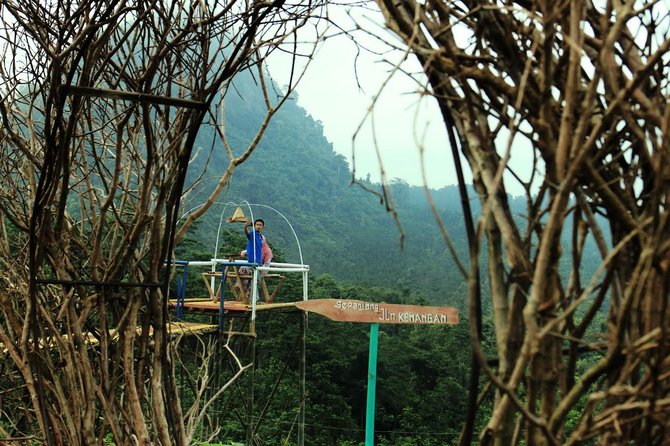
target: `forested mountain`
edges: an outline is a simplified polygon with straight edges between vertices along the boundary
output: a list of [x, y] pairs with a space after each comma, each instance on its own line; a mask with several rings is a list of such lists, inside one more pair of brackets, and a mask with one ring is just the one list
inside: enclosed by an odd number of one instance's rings
[[[419, 293], [432, 304], [461, 306], [465, 297], [464, 281], [429, 209], [423, 188], [397, 180], [392, 183], [393, 199], [405, 237], [402, 250], [400, 244], [400, 232], [390, 214], [377, 196], [351, 183], [351, 172], [345, 158], [333, 151], [332, 144], [325, 138], [322, 125], [297, 104], [297, 95], [294, 100], [286, 103], [272, 121], [258, 148], [245, 163], [238, 167], [228, 188], [219, 199], [220, 203], [247, 202], [271, 207], [282, 213], [291, 223], [299, 241], [304, 263], [309, 264], [314, 278], [326, 273], [340, 281], [395, 288], [409, 294]], [[250, 142], [264, 114], [264, 103], [253, 87], [251, 77], [240, 77], [227, 95], [226, 134], [238, 152]], [[212, 129], [202, 128], [196, 149], [199, 154], [191, 164], [192, 177], [207, 166], [199, 192], [191, 195], [182, 207], [187, 210], [201, 204], [227, 164], [223, 148], [215, 146], [209, 159], [212, 136]], [[430, 191], [462, 263], [467, 265], [467, 246], [459, 196], [456, 186]], [[266, 234], [272, 246], [283, 253], [285, 261], [296, 262], [300, 260], [296, 241], [290, 228], [277, 213], [266, 208], [253, 206], [254, 217], [266, 219]], [[199, 226], [198, 239], [214, 251], [221, 216], [230, 216], [235, 208], [219, 205], [212, 208]], [[522, 219], [525, 203], [521, 198], [510, 200], [513, 211]], [[470, 190], [470, 202], [475, 214], [480, 213], [476, 192]], [[239, 225], [227, 225], [224, 218], [223, 229], [242, 231]], [[380, 190], [379, 184], [365, 183], [370, 189]]]
[[[219, 201], [239, 203], [243, 201], [270, 206], [283, 214], [293, 226], [299, 240], [304, 262], [310, 265], [313, 275], [328, 274], [341, 281], [397, 287], [410, 293], [421, 292], [432, 302], [444, 304], [463, 299], [463, 280], [446, 248], [426, 201], [423, 189], [396, 179], [393, 184], [393, 198], [405, 236], [403, 250], [400, 245], [400, 231], [378, 197], [356, 185], [351, 185], [351, 173], [345, 158], [333, 151], [332, 145], [324, 136], [322, 126], [294, 101], [286, 104], [271, 123], [261, 144], [248, 160], [237, 169], [229, 187]], [[226, 131], [230, 140], [244, 147], [253, 136], [252, 130], [262, 114], [263, 103], [246, 84], [252, 80], [241, 79], [229, 94]], [[432, 192], [450, 235], [462, 256], [467, 252], [457, 190], [453, 186]], [[266, 219], [266, 234], [271, 244], [285, 254], [286, 261], [299, 261], [295, 238], [285, 221], [274, 212], [262, 207], [251, 207], [255, 217]], [[215, 206], [205, 217], [197, 236], [208, 246], [214, 246], [223, 206]], [[222, 157], [222, 147], [215, 147], [204, 178], [216, 179], [227, 161]], [[213, 183], [205, 180], [203, 193], [197, 194], [182, 207], [188, 209], [197, 206]], [[208, 151], [212, 138], [207, 129], [202, 129], [199, 142], [201, 155]], [[206, 156], [202, 155], [192, 163], [192, 172], [202, 168]], [[224, 213], [229, 217], [234, 208], [228, 206]], [[367, 183], [368, 187], [379, 191], [379, 185]]]

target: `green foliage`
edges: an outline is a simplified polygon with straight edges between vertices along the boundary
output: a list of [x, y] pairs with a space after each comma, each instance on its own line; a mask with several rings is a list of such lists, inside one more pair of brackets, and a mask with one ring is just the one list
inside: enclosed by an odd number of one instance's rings
[[[464, 412], [469, 360], [467, 324], [452, 326], [407, 326], [382, 324], [379, 339], [376, 424], [377, 444], [390, 445], [402, 444], [426, 446], [452, 444], [460, 429]], [[309, 315], [306, 336], [306, 420], [305, 437], [309, 446], [363, 445], [365, 427], [369, 331], [369, 324], [337, 323], [317, 315]], [[256, 436], [267, 444], [294, 445], [297, 428], [297, 416], [300, 405], [299, 378], [300, 312], [259, 312], [256, 325], [257, 333], [254, 382]], [[413, 304], [424, 299], [419, 295], [378, 287], [372, 288], [338, 282], [332, 276], [322, 275], [309, 281], [312, 295]], [[227, 445], [226, 441], [244, 442], [246, 435], [244, 424], [244, 387], [239, 387], [223, 402], [213, 407], [211, 417], [218, 417], [222, 428], [218, 440]], [[190, 364], [193, 374], [197, 368], [197, 344], [185, 339], [182, 344], [182, 360]], [[182, 385], [185, 408], [192, 399], [188, 385]]]

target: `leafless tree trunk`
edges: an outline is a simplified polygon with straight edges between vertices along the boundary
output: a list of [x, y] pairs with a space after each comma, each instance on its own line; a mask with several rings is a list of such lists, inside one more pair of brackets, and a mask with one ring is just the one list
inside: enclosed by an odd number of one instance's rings
[[1, 356], [10, 358], [15, 371], [4, 377], [18, 387], [13, 400], [4, 399], [3, 410], [12, 426], [5, 436], [32, 436], [50, 444], [100, 444], [109, 433], [116, 444], [185, 444], [189, 442], [174, 374], [174, 354], [167, 329], [169, 318], [166, 299], [173, 245], [197, 215], [192, 216], [179, 230], [177, 222], [184, 181], [198, 131], [204, 123], [222, 129], [221, 113], [230, 81], [241, 71], [254, 70], [266, 101], [267, 115], [251, 145], [241, 148], [225, 144], [230, 164], [214, 195], [226, 184], [236, 167], [249, 157], [271, 118], [293, 88], [297, 73], [284, 93], [278, 95], [265, 83], [264, 60], [277, 47], [293, 53], [294, 33], [309, 22], [320, 3], [209, 1], [60, 1], [17, 0], [0, 2], [0, 37], [5, 57], [0, 63], [0, 312]]
[[[668, 320], [668, 267], [670, 263], [670, 228], [668, 220], [670, 133], [670, 18], [667, 2], [655, 1], [404, 1], [376, 0], [388, 26], [420, 62], [430, 91], [457, 146], [455, 163], [467, 162], [483, 209], [469, 243], [475, 260], [470, 275], [470, 323], [475, 327], [479, 280], [476, 265], [486, 264], [487, 286], [481, 294], [491, 300], [498, 364], [497, 370], [488, 368], [477, 329], [471, 330], [477, 362], [497, 390], [492, 414], [480, 436], [481, 444], [594, 444], [666, 444], [670, 441], [669, 392], [670, 362]], [[525, 189], [527, 206], [523, 215], [513, 215], [507, 190], [513, 182]], [[589, 264], [587, 253], [597, 248], [601, 264]], [[469, 444], [472, 432], [465, 428], [461, 444]], [[515, 171], [509, 160], [526, 163]]]

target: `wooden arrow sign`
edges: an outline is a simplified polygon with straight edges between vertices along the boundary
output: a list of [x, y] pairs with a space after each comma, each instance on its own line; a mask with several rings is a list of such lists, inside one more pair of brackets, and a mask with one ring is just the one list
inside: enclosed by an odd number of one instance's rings
[[456, 308], [379, 303], [354, 300], [326, 299], [317, 299], [296, 302], [295, 306], [304, 311], [314, 312], [335, 321], [373, 323], [410, 324], [436, 324], [440, 325], [453, 324], [458, 324], [458, 313]]

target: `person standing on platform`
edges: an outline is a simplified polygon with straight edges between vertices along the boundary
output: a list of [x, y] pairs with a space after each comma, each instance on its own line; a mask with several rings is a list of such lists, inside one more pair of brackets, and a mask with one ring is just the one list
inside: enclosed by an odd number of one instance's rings
[[[253, 229], [250, 229], [252, 226], [251, 222], [247, 222], [244, 228], [247, 239], [247, 249], [241, 252], [241, 256], [246, 256], [249, 262], [255, 263], [259, 263], [263, 266], [268, 267], [272, 259], [273, 255], [272, 251], [269, 246], [265, 237], [262, 233], [265, 225], [264, 220], [260, 219], [254, 220]], [[251, 279], [242, 279], [242, 285], [247, 295], [250, 295], [250, 289]], [[240, 268], [239, 272], [243, 275], [251, 275], [252, 271], [250, 267], [245, 266]], [[268, 271], [262, 271], [261, 274], [265, 275]]]

